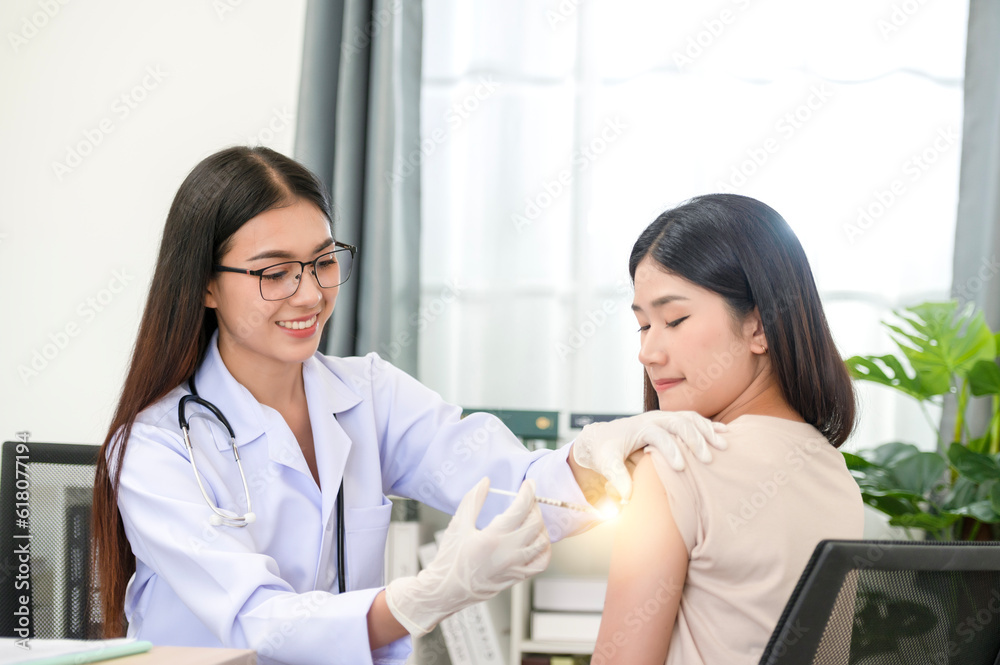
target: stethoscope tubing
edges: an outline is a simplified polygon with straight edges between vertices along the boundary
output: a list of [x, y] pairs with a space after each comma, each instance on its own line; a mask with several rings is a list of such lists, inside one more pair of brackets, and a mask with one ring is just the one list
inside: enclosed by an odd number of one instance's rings
[[[234, 430], [225, 416], [219, 408], [207, 400], [198, 396], [193, 375], [188, 382], [191, 393], [180, 398], [178, 406], [178, 419], [195, 477], [203, 498], [214, 513], [209, 522], [214, 526], [227, 526], [237, 528], [243, 528], [254, 522], [256, 517], [252, 510], [248, 485], [238, 452]], [[230, 438], [231, 446], [241, 479], [247, 504], [247, 513], [242, 516], [229, 514], [223, 511], [212, 502], [205, 488], [198, 470], [189, 433], [189, 423], [185, 413], [188, 403], [195, 403], [209, 410], [225, 428]], [[342, 478], [336, 500], [338, 525], [337, 544], [338, 585], [340, 593], [344, 593], [346, 589], [345, 562], [346, 540], [346, 530], [344, 518], [344, 483]]]
[[[209, 522], [215, 525], [223, 525], [238, 528], [242, 528], [255, 521], [255, 516], [253, 512], [246, 477], [238, 453], [234, 431], [225, 415], [215, 405], [199, 396], [196, 391], [193, 376], [188, 382], [192, 393], [179, 399], [178, 418], [195, 477], [200, 490], [206, 502], [214, 513], [214, 518]], [[247, 511], [243, 516], [227, 514], [215, 505], [209, 497], [201, 479], [201, 475], [198, 471], [189, 432], [189, 425], [186, 415], [186, 406], [191, 402], [201, 405], [210, 411], [225, 428], [230, 438], [231, 447], [241, 478], [247, 505]]]

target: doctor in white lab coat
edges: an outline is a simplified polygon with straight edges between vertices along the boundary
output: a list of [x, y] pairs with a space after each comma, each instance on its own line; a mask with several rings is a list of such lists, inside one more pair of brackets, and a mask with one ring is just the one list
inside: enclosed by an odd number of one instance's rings
[[[609, 435], [583, 437], [559, 451], [528, 452], [495, 417], [478, 413], [462, 419], [460, 410], [374, 354], [359, 358], [330, 358], [318, 352], [319, 339], [353, 259], [353, 249], [333, 241], [328, 200], [316, 179], [302, 165], [265, 148], [231, 148], [204, 159], [182, 184], [169, 213], [157, 265], [122, 396], [103, 448], [95, 487], [94, 524], [106, 634], [121, 632], [156, 644], [254, 648], [262, 663], [403, 663], [411, 648], [407, 634], [425, 634], [441, 619], [545, 568], [549, 542], [589, 526], [587, 514], [535, 504], [534, 494], [584, 504], [582, 485], [610, 479], [629, 491], [622, 461], [647, 442], [676, 457], [675, 442], [720, 444], [711, 426], [682, 415], [628, 419]], [[383, 560], [391, 507], [387, 494], [413, 498], [455, 515], [436, 560], [419, 575], [383, 584]], [[179, 402], [192, 392], [214, 405], [232, 426], [239, 464], [228, 431], [207, 405], [189, 400], [182, 414], [189, 424], [190, 450], [181, 431]], [[338, 490], [343, 489], [345, 561], [337, 561]], [[517, 499], [486, 494], [487, 486], [520, 491]], [[342, 594], [337, 565], [345, 568]], [[216, 510], [232, 518], [217, 522]]]

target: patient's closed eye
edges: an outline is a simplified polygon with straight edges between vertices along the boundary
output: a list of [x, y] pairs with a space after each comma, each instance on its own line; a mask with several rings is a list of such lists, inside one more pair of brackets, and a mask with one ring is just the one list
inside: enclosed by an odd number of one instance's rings
[[[675, 328], [682, 322], [690, 316], [688, 315], [665, 323], [665, 327], [670, 328]], [[651, 325], [647, 324], [640, 327], [637, 332], [644, 332], [650, 329]]]

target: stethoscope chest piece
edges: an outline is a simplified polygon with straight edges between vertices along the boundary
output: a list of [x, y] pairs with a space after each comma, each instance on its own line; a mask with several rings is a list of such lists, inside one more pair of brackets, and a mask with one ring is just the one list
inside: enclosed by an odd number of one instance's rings
[[[228, 420], [218, 407], [198, 395], [193, 376], [188, 381], [191, 394], [183, 396], [179, 401], [178, 410], [178, 420], [196, 480], [203, 497], [213, 512], [209, 519], [209, 523], [214, 526], [245, 527], [255, 522], [256, 516], [252, 509], [248, 486], [236, 443], [235, 433]], [[194, 404], [204, 407], [223, 425], [230, 439], [231, 448], [240, 474], [247, 505], [247, 512], [241, 516], [221, 509], [213, 503], [205, 488], [197, 468], [189, 431], [190, 427], [186, 413], [188, 404]], [[336, 499], [338, 527], [337, 542], [338, 585], [340, 593], [346, 592], [346, 572], [345, 567], [346, 533], [344, 510], [344, 483], [342, 478]], [[193, 413], [191, 418], [210, 418], [206, 413]]]

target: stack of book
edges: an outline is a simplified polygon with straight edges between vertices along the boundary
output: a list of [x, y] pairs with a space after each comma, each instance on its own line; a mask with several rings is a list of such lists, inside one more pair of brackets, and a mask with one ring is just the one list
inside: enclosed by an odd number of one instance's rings
[[565, 642], [595, 644], [606, 592], [607, 580], [603, 578], [563, 577], [538, 577], [532, 582], [533, 593], [531, 619], [531, 640], [541, 642]]
[[538, 654], [524, 655], [521, 661], [521, 665], [589, 665], [591, 658], [590, 656], [557, 656]]

